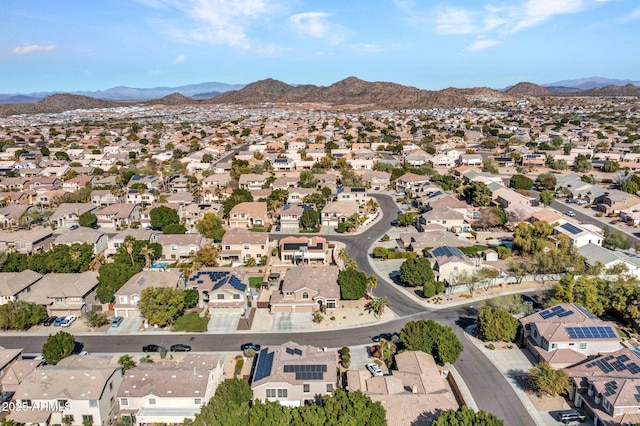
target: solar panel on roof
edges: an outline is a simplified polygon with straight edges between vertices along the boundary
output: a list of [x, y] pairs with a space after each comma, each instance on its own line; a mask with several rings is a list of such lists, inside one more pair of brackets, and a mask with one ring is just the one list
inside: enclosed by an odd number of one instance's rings
[[581, 233], [583, 230], [580, 228], [570, 223], [566, 223], [560, 226], [560, 227], [567, 231], [568, 232], [574, 235]]
[[562, 306], [558, 305], [553, 307], [552, 306], [551, 311], [555, 312], [560, 311], [564, 311], [564, 308]]
[[626, 355], [622, 355], [618, 357], [618, 360], [622, 362], [626, 362], [630, 360], [628, 356]]
[[274, 352], [269, 353], [267, 348], [265, 348], [260, 351], [256, 368], [253, 381], [257, 381], [269, 376], [271, 372], [273, 362]]
[[[286, 348], [285, 352], [292, 355], [294, 354], [293, 349], [289, 348]], [[287, 371], [286, 367], [289, 367], [287, 366], [285, 366], [285, 372], [287, 372]]]
[[579, 310], [589, 318], [592, 319], [596, 319], [597, 317], [581, 305], [575, 305]]
[[617, 338], [615, 332], [611, 326], [601, 326], [597, 327], [565, 327], [565, 331], [566, 331], [570, 339], [586, 339], [609, 338]]
[[552, 316], [556, 314], [550, 311], [542, 311], [539, 313], [542, 318], [547, 319]]

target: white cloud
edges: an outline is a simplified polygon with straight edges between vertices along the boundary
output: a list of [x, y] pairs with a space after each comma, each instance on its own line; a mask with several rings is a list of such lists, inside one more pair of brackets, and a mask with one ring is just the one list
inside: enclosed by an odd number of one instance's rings
[[640, 19], [640, 8], [637, 8], [628, 14], [624, 16], [621, 20], [621, 22], [625, 23], [633, 21], [638, 20]]
[[322, 12], [306, 12], [293, 15], [289, 18], [292, 28], [300, 35], [304, 37], [310, 37], [322, 39], [328, 39], [331, 43], [336, 44], [340, 43], [344, 38], [338, 29], [332, 26], [327, 22], [327, 18], [331, 16], [330, 14]]
[[472, 17], [469, 11], [457, 8], [447, 8], [439, 11], [436, 17], [436, 29], [438, 33], [448, 35], [460, 35], [473, 33], [475, 30]]
[[502, 42], [498, 40], [480, 39], [482, 40], [478, 40], [467, 47], [467, 50], [472, 51], [478, 51], [495, 46], [502, 44]]
[[12, 49], [12, 53], [17, 54], [29, 54], [39, 52], [44, 52], [51, 51], [57, 49], [57, 45], [49, 45], [45, 46], [41, 45], [28, 45], [16, 47]]
[[521, 30], [539, 25], [550, 19], [556, 15], [577, 13], [583, 10], [588, 6], [586, 0], [527, 0], [523, 7], [515, 11], [515, 25], [511, 28], [511, 32], [517, 32]]
[[181, 55], [180, 55], [174, 59], [173, 64], [179, 64], [185, 62], [185, 61], [187, 58], [187, 56], [183, 54]]

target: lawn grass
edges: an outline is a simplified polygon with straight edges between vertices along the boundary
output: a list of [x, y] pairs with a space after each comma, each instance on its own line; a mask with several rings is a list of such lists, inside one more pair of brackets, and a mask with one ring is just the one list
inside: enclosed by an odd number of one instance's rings
[[250, 277], [249, 279], [249, 283], [250, 287], [257, 287], [257, 288], [261, 287], [263, 281], [263, 277]]
[[186, 332], [201, 332], [206, 331], [209, 319], [200, 317], [198, 313], [189, 313], [177, 318], [173, 325], [175, 331]]

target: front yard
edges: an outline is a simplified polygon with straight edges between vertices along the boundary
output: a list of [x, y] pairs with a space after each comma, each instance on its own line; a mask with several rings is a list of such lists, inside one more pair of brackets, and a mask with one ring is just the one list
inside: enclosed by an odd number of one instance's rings
[[209, 323], [209, 318], [204, 317], [200, 317], [198, 313], [190, 313], [180, 316], [182, 317], [177, 318], [173, 325], [174, 331], [185, 332], [202, 332], [207, 331], [208, 321]]

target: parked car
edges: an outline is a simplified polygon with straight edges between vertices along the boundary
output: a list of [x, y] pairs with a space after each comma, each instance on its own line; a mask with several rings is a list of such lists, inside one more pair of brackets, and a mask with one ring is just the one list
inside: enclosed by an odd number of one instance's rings
[[388, 341], [392, 339], [394, 335], [397, 335], [397, 333], [382, 333], [378, 335], [372, 337], [372, 341], [377, 342], [378, 342], [382, 339], [384, 339]]
[[70, 230], [74, 230], [79, 228], [79, 225], [72, 225], [70, 228]]
[[256, 352], [260, 351], [261, 347], [259, 344], [251, 343], [245, 343], [241, 345], [241, 350], [244, 351], [250, 349], [254, 350]]
[[119, 327], [122, 322], [124, 319], [124, 317], [120, 316], [118, 316], [113, 318], [111, 326], [114, 327]]
[[149, 345], [147, 345], [143, 346], [142, 351], [145, 352], [158, 352], [160, 351], [160, 347], [159, 345], [151, 344]]
[[576, 410], [563, 410], [558, 413], [557, 419], [564, 424], [568, 424], [575, 421], [582, 422], [586, 421], [586, 415]]
[[184, 344], [175, 344], [170, 347], [171, 352], [190, 352], [191, 350], [191, 346]]
[[69, 327], [75, 321], [77, 317], [74, 315], [70, 315], [65, 318], [60, 325], [62, 327]]
[[566, 212], [565, 211], [565, 215], [569, 216], [570, 217], [575, 217], [576, 215], [574, 211], [570, 210]]
[[587, 204], [587, 201], [583, 199], [578, 199], [577, 201], [576, 199], [576, 204], [580, 205], [584, 205]]
[[369, 356], [371, 357], [375, 357], [375, 354], [378, 353], [379, 349], [380, 349], [380, 345], [373, 345], [368, 347]]
[[64, 316], [60, 317], [57, 317], [54, 322], [53, 325], [54, 326], [61, 326], [62, 322], [67, 318]]
[[8, 391], [1, 394], [0, 395], [0, 404], [7, 402], [11, 400], [14, 394], [14, 392], [12, 392]]
[[397, 219], [393, 219], [391, 222], [391, 225], [394, 226], [399, 226], [400, 224], [400, 223]]
[[43, 325], [46, 326], [51, 326], [53, 325], [57, 318], [56, 316], [50, 316], [52, 317], [48, 317], [43, 321]]
[[370, 363], [366, 365], [367, 370], [369, 370], [372, 375], [375, 376], [383, 376], [384, 374], [382, 370], [377, 364], [373, 363]]

